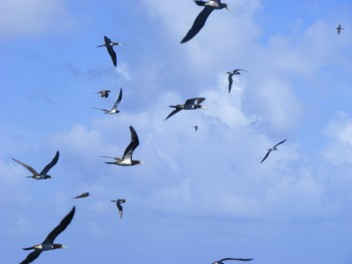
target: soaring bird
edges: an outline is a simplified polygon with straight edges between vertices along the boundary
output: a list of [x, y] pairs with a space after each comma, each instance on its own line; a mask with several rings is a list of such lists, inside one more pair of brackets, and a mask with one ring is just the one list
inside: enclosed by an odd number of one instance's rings
[[102, 90], [97, 92], [98, 93], [100, 93], [101, 97], [103, 97], [107, 98], [108, 97], [110, 92], [112, 91], [108, 90]]
[[118, 199], [116, 200], [112, 200], [110, 201], [115, 202], [118, 209], [120, 218], [122, 218], [123, 212], [123, 208], [121, 204], [126, 202], [126, 200], [124, 199]]
[[227, 4], [223, 3], [221, 3], [221, 0], [216, 0], [204, 1], [194, 0], [195, 3], [199, 6], [204, 6], [203, 10], [202, 10], [196, 18], [191, 28], [186, 35], [182, 40], [181, 43], [184, 43], [188, 41], [194, 37], [203, 27], [208, 17], [212, 12], [213, 10], [218, 9], [224, 9], [222, 8], [228, 9]]
[[198, 126], [196, 124], [194, 127], [195, 131], [199, 130], [198, 129]]
[[286, 139], [282, 141], [276, 144], [276, 145], [271, 148], [269, 148], [266, 154], [263, 159], [262, 159], [260, 163], [261, 163], [268, 157], [271, 152], [277, 150], [277, 146], [285, 142], [287, 139]]
[[24, 260], [19, 264], [27, 264], [33, 262], [42, 252], [43, 251], [52, 250], [62, 248], [66, 248], [64, 245], [60, 244], [55, 244], [53, 243], [57, 236], [66, 229], [66, 228], [70, 223], [74, 216], [75, 212], [75, 207], [73, 207], [73, 209], [65, 216], [57, 227], [53, 230], [50, 233], [43, 242], [43, 243], [26, 248], [23, 248], [23, 250], [34, 250], [27, 256], [25, 260]]
[[105, 112], [105, 114], [116, 114], [120, 112], [117, 108], [117, 107], [119, 104], [122, 98], [122, 89], [121, 87], [119, 95], [114, 105], [111, 110], [104, 109], [92, 107], [95, 109], [100, 110]]
[[89, 196], [90, 195], [89, 192], [85, 192], [81, 194], [73, 198], [73, 199], [84, 198]]
[[164, 121], [168, 119], [170, 117], [182, 110], [192, 110], [200, 108], [205, 108], [201, 105], [200, 104], [206, 99], [202, 97], [197, 97], [195, 98], [187, 99], [184, 104], [171, 105], [170, 107], [175, 109], [168, 115]]
[[229, 74], [228, 78], [229, 84], [228, 86], [229, 92], [230, 93], [232, 86], [233, 80], [232, 76], [233, 78], [233, 75], [240, 75], [240, 71], [244, 71], [247, 72], [246, 70], [242, 69], [235, 69], [235, 70], [227, 72], [227, 74]]
[[245, 261], [249, 261], [253, 260], [252, 258], [248, 259], [244, 258], [224, 258], [222, 259], [214, 262], [211, 264], [223, 264], [224, 261], [231, 260]]
[[13, 158], [12, 159], [22, 165], [30, 171], [33, 175], [31, 176], [27, 176], [27, 178], [32, 178], [38, 180], [51, 178], [51, 176], [47, 174], [52, 167], [56, 164], [59, 158], [59, 151], [57, 151], [55, 156], [51, 162], [47, 165], [46, 165], [44, 169], [39, 173], [30, 166], [24, 163]]
[[345, 29], [340, 25], [342, 24], [339, 24], [336, 29], [337, 29], [337, 33], [340, 34], [341, 30]]
[[97, 46], [98, 47], [106, 47], [109, 54], [112, 60], [115, 67], [116, 67], [117, 63], [116, 54], [114, 50], [113, 51], [113, 46], [116, 45], [121, 45], [121, 43], [110, 41], [112, 40], [105, 36], [104, 35], [104, 39], [105, 43], [101, 45]]
[[113, 164], [123, 166], [131, 166], [141, 164], [143, 164], [144, 163], [138, 160], [133, 160], [132, 158], [132, 154], [139, 144], [139, 140], [135, 130], [132, 126], [130, 126], [131, 140], [130, 144], [127, 147], [124, 153], [122, 158], [116, 157], [102, 156], [100, 157], [112, 158], [116, 160], [112, 162], [104, 162], [108, 164]]

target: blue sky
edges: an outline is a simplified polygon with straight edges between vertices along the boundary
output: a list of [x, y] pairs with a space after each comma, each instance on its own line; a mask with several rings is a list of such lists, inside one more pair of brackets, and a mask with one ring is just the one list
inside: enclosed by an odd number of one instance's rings
[[[319, 263], [352, 264], [352, 222], [352, 76], [352, 3], [346, 0], [328, 1], [289, 1], [227, 0], [230, 10], [214, 11], [199, 34], [186, 44], [179, 44], [201, 9], [190, 0], [174, 2], [158, 0], [120, 1], [54, 0], [0, 1], [0, 80], [2, 89], [0, 119], [0, 189], [2, 262], [19, 264], [28, 254], [21, 249], [41, 242], [75, 204], [76, 214], [70, 226], [55, 241], [64, 244], [70, 249], [44, 252], [34, 263], [154, 263], [210, 263], [223, 257], [252, 257], [255, 263], [268, 264]], [[107, 166], [99, 155], [120, 156], [130, 141], [129, 125], [137, 131], [140, 142], [133, 158], [144, 161], [145, 165], [130, 167]], [[60, 159], [50, 172], [53, 180], [37, 181], [25, 178], [29, 172], [10, 158], [15, 158], [41, 170], [54, 156], [60, 150]], [[197, 96], [207, 97], [203, 104], [207, 109], [181, 112], [164, 122], [165, 117], [173, 110], [169, 106]], [[115, 48], [118, 66], [114, 68], [105, 48], [95, 48], [102, 43], [104, 35], [123, 44]], [[109, 108], [117, 98], [120, 87], [124, 92], [118, 115], [107, 115], [90, 107]], [[235, 77], [232, 92], [228, 93], [226, 71], [241, 67], [249, 72]], [[286, 142], [263, 163], [259, 164], [267, 149], [287, 137]], [[123, 219], [119, 219], [116, 207], [110, 199], [125, 198]], [[112, 92], [107, 99], [100, 98], [96, 91], [109, 88]], [[91, 197], [73, 201], [74, 196], [87, 191], [91, 192]], [[338, 36], [335, 27], [340, 23], [345, 29]], [[194, 124], [200, 126], [196, 133], [193, 128]]]

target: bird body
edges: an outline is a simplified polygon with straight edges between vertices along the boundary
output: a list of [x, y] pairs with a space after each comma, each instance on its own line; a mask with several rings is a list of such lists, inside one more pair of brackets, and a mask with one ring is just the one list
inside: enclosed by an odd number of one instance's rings
[[232, 87], [233, 79], [233, 75], [240, 75], [240, 71], [244, 71], [247, 72], [246, 70], [242, 69], [235, 69], [235, 70], [227, 72], [228, 76], [229, 74], [228, 79], [229, 83], [228, 88], [230, 94], [230, 92]]
[[277, 146], [285, 142], [287, 139], [286, 139], [282, 141], [277, 144], [271, 148], [269, 148], [266, 154], [263, 159], [262, 159], [260, 163], [261, 163], [268, 157], [271, 152], [277, 150]]
[[101, 97], [103, 97], [107, 98], [108, 97], [110, 92], [112, 91], [108, 90], [102, 90], [97, 92], [98, 93], [100, 93]]
[[112, 200], [110, 201], [115, 202], [118, 209], [119, 214], [120, 218], [122, 218], [123, 212], [123, 208], [121, 204], [126, 202], [126, 200], [124, 199], [119, 199], [115, 200]]
[[97, 46], [98, 47], [106, 47], [109, 54], [112, 60], [115, 67], [116, 67], [117, 63], [116, 54], [113, 48], [113, 46], [117, 45], [121, 45], [120, 43], [111, 41], [112, 40], [105, 36], [104, 35], [104, 39], [105, 43], [101, 45]]
[[31, 247], [25, 248], [22, 249], [25, 250], [35, 250], [29, 254], [20, 264], [28, 264], [32, 262], [44, 251], [52, 250], [62, 248], [66, 248], [64, 245], [60, 244], [55, 244], [53, 243], [56, 238], [59, 234], [65, 230], [72, 220], [74, 216], [75, 212], [75, 207], [73, 207], [71, 211], [61, 220], [60, 224], [53, 229], [46, 238], [43, 242], [43, 243], [35, 245]]
[[182, 110], [194, 110], [200, 108], [205, 108], [200, 104], [206, 99], [202, 97], [196, 97], [198, 98], [193, 98], [186, 100], [184, 104], [171, 105], [170, 107], [175, 109], [168, 115], [164, 121], [168, 119], [168, 118]]
[[336, 29], [337, 29], [337, 33], [340, 34], [341, 30], [345, 29], [340, 25], [342, 24], [339, 24]]
[[211, 0], [206, 2], [204, 1], [200, 1], [194, 0], [194, 2], [199, 6], [203, 6], [204, 8], [203, 9], [196, 18], [191, 28], [187, 33], [185, 37], [182, 39], [181, 43], [184, 43], [188, 41], [194, 37], [203, 28], [208, 17], [212, 12], [213, 10], [218, 9], [224, 9], [222, 8], [228, 9], [227, 4], [223, 3], [221, 3], [221, 0]]
[[51, 176], [47, 174], [52, 167], [56, 164], [59, 158], [59, 151], [57, 151], [56, 154], [51, 162], [39, 173], [30, 166], [24, 163], [13, 158], [12, 159], [22, 165], [30, 171], [33, 175], [31, 176], [27, 176], [27, 178], [32, 178], [38, 180], [46, 179], [50, 179], [51, 177]]
[[135, 165], [142, 164], [144, 163], [138, 160], [134, 160], [132, 159], [132, 155], [135, 149], [137, 148], [139, 144], [139, 140], [137, 134], [135, 130], [132, 126], [130, 126], [131, 140], [130, 144], [126, 148], [122, 158], [116, 157], [103, 156], [101, 157], [112, 158], [116, 160], [112, 162], [104, 162], [107, 164], [113, 164], [121, 166], [133, 166]]
[[122, 98], [122, 89], [121, 87], [119, 95], [112, 108], [112, 109], [109, 110], [105, 109], [97, 108], [93, 107], [93, 109], [95, 109], [100, 110], [105, 112], [105, 114], [116, 114], [120, 112], [117, 108]]

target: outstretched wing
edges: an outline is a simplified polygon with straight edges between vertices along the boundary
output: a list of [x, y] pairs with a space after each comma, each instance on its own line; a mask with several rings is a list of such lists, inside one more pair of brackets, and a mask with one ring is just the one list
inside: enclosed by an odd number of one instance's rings
[[245, 261], [250, 261], [254, 259], [252, 258], [247, 259], [249, 258], [224, 258], [220, 260], [219, 261], [219, 262], [228, 260], [232, 260]]
[[32, 262], [41, 254], [42, 250], [36, 250], [34, 251], [29, 254], [28, 255], [25, 260], [24, 260], [19, 264], [28, 264]]
[[116, 108], [117, 108], [117, 107], [120, 102], [122, 98], [122, 88], [120, 88], [120, 92], [118, 97], [113, 107], [113, 109]]
[[165, 119], [164, 122], [166, 120], [170, 117], [182, 110], [181, 108], [177, 109], [176, 109], [171, 112]]
[[68, 225], [69, 225], [73, 218], [75, 213], [75, 207], [73, 207], [71, 211], [63, 218], [58, 226], [53, 230], [50, 233], [46, 238], [43, 243], [43, 244], [48, 243], [52, 244], [55, 239], [59, 234], [65, 230]]
[[198, 105], [204, 101], [205, 99], [206, 98], [198, 97], [197, 98], [193, 98], [186, 100], [185, 105], [193, 104]]
[[262, 163], [269, 155], [271, 151], [272, 150], [268, 150], [268, 151], [260, 163]]
[[35, 170], [30, 166], [13, 158], [12, 159], [22, 165], [26, 168], [35, 176], [39, 175], [36, 170]]
[[[206, 21], [208, 17], [214, 9], [213, 7], [205, 6], [204, 8], [199, 14], [196, 18], [191, 28], [186, 35], [182, 40], [181, 43], [184, 43], [188, 41], [194, 37], [202, 28], [205, 24]], [[196, 3], [198, 4], [197, 1]]]
[[130, 126], [131, 140], [130, 144], [127, 147], [123, 155], [123, 159], [132, 159], [132, 154], [135, 149], [139, 144], [139, 140], [137, 135], [136, 132], [132, 126]]
[[42, 175], [46, 175], [51, 168], [56, 164], [59, 158], [59, 151], [57, 151], [54, 158], [53, 159], [41, 172], [40, 174]]
[[229, 84], [228, 87], [229, 93], [230, 93], [232, 86], [233, 80], [232, 76], [233, 78], [233, 74], [230, 73], [228, 77]]
[[108, 45], [107, 48], [109, 54], [112, 60], [115, 67], [116, 67], [117, 63], [116, 54], [114, 50], [113, 51], [113, 46]]
[[283, 143], [288, 139], [286, 139], [282, 141], [277, 144], [272, 148], [274, 148]]
[[119, 202], [116, 202], [116, 205], [118, 209], [120, 218], [122, 218], [123, 212], [123, 208]]

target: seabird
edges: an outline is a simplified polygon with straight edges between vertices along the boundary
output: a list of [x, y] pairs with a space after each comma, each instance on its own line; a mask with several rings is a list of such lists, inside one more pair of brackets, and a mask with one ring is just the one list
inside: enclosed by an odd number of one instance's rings
[[211, 264], [223, 264], [224, 261], [231, 260], [246, 261], [250, 261], [254, 259], [252, 258], [248, 259], [244, 258], [224, 258], [222, 259], [214, 262]]
[[115, 202], [118, 209], [120, 218], [122, 218], [123, 212], [123, 208], [121, 204], [126, 202], [126, 200], [124, 199], [119, 199], [117, 200], [112, 200], [110, 201]]
[[339, 24], [336, 29], [337, 29], [337, 33], [340, 34], [341, 30], [345, 29], [343, 28], [342, 28], [341, 24]]
[[187, 99], [184, 104], [179, 104], [171, 106], [169, 107], [174, 108], [175, 108], [166, 118], [164, 121], [166, 120], [173, 115], [182, 110], [192, 110], [200, 108], [205, 108], [199, 103], [201, 103], [206, 99], [202, 97], [199, 97], [195, 98]]
[[89, 192], [85, 192], [81, 194], [73, 198], [73, 199], [84, 198], [89, 196], [90, 195]]
[[198, 130], [198, 126], [196, 126], [198, 125], [194, 126], [196, 132]]
[[102, 156], [100, 157], [112, 158], [116, 160], [113, 162], [104, 162], [108, 164], [113, 164], [123, 166], [131, 166], [141, 164], [143, 164], [144, 163], [138, 160], [133, 160], [132, 158], [132, 154], [139, 144], [139, 140], [137, 135], [136, 132], [132, 126], [130, 126], [131, 140], [130, 144], [126, 148], [122, 158], [116, 157]]
[[62, 248], [66, 248], [64, 245], [60, 244], [55, 244], [53, 243], [57, 236], [66, 229], [66, 228], [70, 223], [75, 213], [75, 207], [73, 207], [73, 209], [65, 216], [57, 227], [53, 230], [50, 233], [43, 242], [43, 243], [26, 248], [23, 248], [23, 250], [35, 250], [29, 254], [20, 264], [26, 264], [30, 263], [36, 259], [42, 252], [43, 251], [52, 250]]
[[268, 149], [268, 151], [260, 163], [261, 163], [268, 157], [271, 152], [277, 150], [277, 146], [285, 142], [287, 139], [286, 139], [282, 141], [277, 144], [271, 148]]
[[121, 87], [119, 95], [114, 105], [111, 110], [104, 109], [98, 108], [93, 107], [94, 109], [101, 110], [105, 112], [105, 114], [116, 114], [120, 112], [117, 108], [117, 107], [119, 104], [122, 98], [122, 89]]
[[244, 71], [247, 72], [246, 70], [242, 69], [235, 69], [235, 70], [227, 72], [227, 74], [229, 74], [228, 78], [229, 84], [228, 86], [229, 92], [230, 93], [232, 86], [233, 80], [232, 76], [233, 78], [233, 75], [240, 75], [240, 71]]
[[194, 37], [202, 28], [205, 24], [206, 21], [208, 17], [212, 12], [213, 10], [217, 9], [221, 9], [225, 8], [228, 9], [227, 4], [223, 3], [221, 3], [221, 0], [217, 0], [203, 1], [194, 0], [195, 3], [199, 6], [204, 6], [204, 8], [199, 14], [196, 18], [191, 28], [186, 35], [182, 40], [181, 43], [184, 43], [188, 41]]
[[59, 158], [59, 151], [57, 151], [55, 156], [51, 162], [39, 173], [30, 166], [24, 163], [13, 158], [12, 159], [22, 165], [30, 171], [33, 175], [31, 176], [27, 176], [27, 178], [32, 178], [38, 180], [51, 178], [51, 176], [47, 174], [52, 167], [56, 164]]
[[121, 45], [121, 43], [116, 42], [112, 42], [108, 37], [104, 36], [104, 39], [105, 43], [101, 45], [100, 45], [96, 47], [101, 47], [105, 46], [106, 47], [109, 54], [110, 55], [114, 65], [116, 68], [117, 63], [115, 50], [114, 52], [113, 47], [115, 45]]
[[100, 93], [101, 97], [103, 97], [107, 98], [108, 97], [110, 92], [112, 91], [108, 90], [102, 90], [97, 92], [98, 93]]

